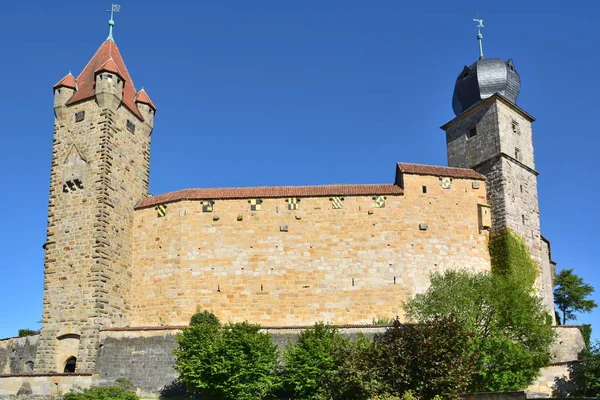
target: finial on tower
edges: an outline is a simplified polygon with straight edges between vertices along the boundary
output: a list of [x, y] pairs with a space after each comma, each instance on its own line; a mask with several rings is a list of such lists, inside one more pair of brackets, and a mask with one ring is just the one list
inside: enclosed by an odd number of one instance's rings
[[112, 31], [113, 33], [113, 27], [115, 23], [113, 18], [115, 12], [120, 12], [120, 5], [116, 4], [112, 4], [112, 6], [110, 10], [106, 10], [106, 11], [111, 13], [111, 16], [109, 22], [109, 34], [107, 40], [109, 40], [114, 41]]
[[483, 49], [482, 42], [483, 36], [480, 29], [484, 27], [483, 23], [483, 19], [482, 19], [478, 18], [472, 20], [477, 23], [478, 33], [477, 37], [479, 44], [479, 59], [484, 59]]

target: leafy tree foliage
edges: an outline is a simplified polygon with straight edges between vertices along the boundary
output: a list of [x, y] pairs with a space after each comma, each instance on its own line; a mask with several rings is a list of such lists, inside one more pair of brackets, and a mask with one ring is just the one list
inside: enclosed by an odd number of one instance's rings
[[336, 360], [334, 356], [334, 347], [339, 346], [344, 339], [335, 326], [321, 323], [316, 323], [313, 328], [302, 331], [296, 343], [288, 345], [283, 355], [285, 365], [282, 376], [284, 388], [293, 394], [295, 399], [313, 399], [322, 392], [321, 382], [323, 375], [331, 372], [336, 366]]
[[207, 399], [228, 399], [251, 400], [266, 398], [277, 388], [278, 351], [270, 335], [260, 332], [260, 326], [246, 323], [231, 324], [222, 328], [215, 322], [216, 317], [207, 318], [198, 318], [196, 323], [192, 324], [176, 337], [178, 347], [173, 351], [176, 356], [176, 369], [180, 374], [179, 379], [187, 385], [189, 392], [198, 394]]
[[72, 391], [64, 395], [63, 399], [66, 400], [139, 400], [139, 398], [132, 389], [133, 385], [129, 381], [122, 379], [118, 379], [116, 385], [107, 387], [100, 387], [96, 386], [77, 392]]
[[216, 315], [206, 310], [202, 311], [198, 310], [191, 318], [190, 321], [190, 325], [197, 325], [205, 323], [211, 324], [216, 326], [220, 326], [220, 322]]
[[532, 259], [526, 243], [518, 234], [509, 229], [506, 229], [490, 236], [488, 245], [490, 253], [492, 273], [497, 276], [502, 276], [513, 281], [513, 283], [522, 285], [524, 289], [531, 291], [538, 275], [538, 269]]
[[462, 271], [448, 271], [443, 274], [432, 274], [431, 285], [427, 292], [417, 295], [404, 306], [407, 316], [421, 323], [425, 323], [440, 315], [455, 315], [467, 330], [475, 333], [474, 344], [477, 351], [477, 373], [468, 389], [470, 391], [511, 391], [526, 388], [538, 376], [539, 370], [550, 362], [550, 347], [554, 339], [554, 334], [547, 320], [547, 315], [540, 300], [532, 295], [529, 289], [523, 283], [509, 275], [472, 274]]
[[23, 329], [19, 329], [18, 331], [18, 335], [19, 337], [23, 337], [37, 334], [41, 333], [38, 331], [40, 330]]
[[567, 320], [576, 320], [576, 313], [581, 312], [585, 313], [590, 312], [597, 307], [595, 301], [587, 298], [596, 290], [590, 285], [585, 283], [581, 277], [573, 273], [573, 269], [565, 269], [555, 276], [554, 302], [562, 314], [562, 323], [565, 324]]
[[374, 364], [379, 378], [384, 384], [388, 395], [401, 395], [410, 391], [418, 398], [431, 399], [440, 394], [444, 397], [457, 399], [465, 392], [475, 373], [475, 363], [476, 357], [472, 334], [453, 316], [454, 315], [430, 318], [427, 323], [403, 325], [396, 319], [393, 326], [374, 338]]
[[582, 363], [574, 366], [571, 370], [571, 387], [568, 394], [573, 397], [595, 397], [600, 398], [600, 341], [597, 341], [591, 345], [589, 349], [584, 352], [582, 356]]

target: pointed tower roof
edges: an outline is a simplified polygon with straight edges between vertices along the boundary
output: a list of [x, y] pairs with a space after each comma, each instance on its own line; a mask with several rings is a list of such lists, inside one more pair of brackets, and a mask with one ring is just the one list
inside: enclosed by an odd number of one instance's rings
[[[136, 94], [136, 90], [119, 51], [117, 46], [113, 40], [105, 40], [77, 78], [78, 89], [66, 105], [70, 105], [96, 96], [94, 88], [96, 71], [101, 70], [106, 66], [110, 66], [114, 65], [115, 68], [124, 81], [123, 98], [123, 104], [139, 118], [143, 120], [134, 102]], [[112, 59], [112, 63], [108, 62]]]
[[72, 75], [70, 71], [66, 76], [62, 78], [59, 82], [54, 85], [53, 88], [64, 87], [68, 87], [73, 89], [77, 89], [77, 83], [73, 75]]
[[137, 93], [135, 101], [139, 103], [147, 104], [148, 105], [155, 111], [157, 110], [156, 106], [155, 106], [145, 90], [143, 88]]
[[101, 66], [97, 69], [96, 68], [95, 73], [103, 72], [104, 71], [111, 72], [117, 74], [122, 78], [123, 78], [123, 74], [119, 69], [112, 57], [111, 57]]

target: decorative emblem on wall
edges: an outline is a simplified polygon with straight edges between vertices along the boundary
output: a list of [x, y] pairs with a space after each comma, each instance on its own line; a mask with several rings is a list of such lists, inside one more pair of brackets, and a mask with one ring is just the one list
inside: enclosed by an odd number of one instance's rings
[[167, 206], [165, 205], [159, 205], [155, 207], [155, 210], [157, 211], [157, 215], [159, 218], [165, 216], [167, 211]]
[[385, 201], [386, 197], [384, 196], [376, 196], [375, 198], [374, 196], [375, 203], [375, 207], [378, 208], [385, 208]]
[[450, 177], [440, 177], [440, 180], [442, 189], [450, 189], [451, 187], [451, 183], [452, 181]]
[[333, 209], [342, 209], [342, 204], [343, 198], [339, 197], [333, 197], [329, 200], [332, 201], [332, 205]]
[[213, 211], [213, 207], [214, 201], [210, 200], [206, 200], [208, 201], [202, 201], [202, 211], [205, 212], [211, 212]]
[[250, 201], [249, 199], [250, 206], [250, 210], [253, 211], [260, 211], [261, 209], [261, 205], [263, 201], [262, 199], [251, 199]]
[[286, 201], [288, 204], [288, 210], [297, 210], [298, 208], [298, 204], [300, 200], [301, 199], [295, 198], [287, 198]]

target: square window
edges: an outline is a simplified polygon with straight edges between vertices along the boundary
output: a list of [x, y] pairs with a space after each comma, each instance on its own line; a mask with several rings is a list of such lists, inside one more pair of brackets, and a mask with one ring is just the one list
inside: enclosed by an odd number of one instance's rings
[[467, 133], [467, 138], [469, 139], [477, 135], [477, 128], [474, 126], [469, 129]]
[[80, 122], [84, 120], [85, 116], [85, 111], [80, 111], [75, 114], [75, 122]]
[[131, 132], [131, 133], [135, 133], [135, 125], [132, 121], [128, 120], [127, 121], [126, 126], [127, 130]]
[[521, 134], [520, 133], [519, 125], [517, 121], [513, 120], [511, 125], [513, 133], [517, 134]]
[[517, 161], [521, 161], [522, 157], [521, 152], [519, 148], [515, 148], [515, 158]]

